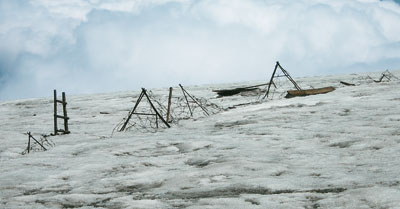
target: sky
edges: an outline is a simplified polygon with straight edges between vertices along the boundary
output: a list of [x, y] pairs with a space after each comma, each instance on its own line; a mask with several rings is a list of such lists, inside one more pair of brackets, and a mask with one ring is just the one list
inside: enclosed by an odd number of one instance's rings
[[236, 82], [257, 80], [268, 81], [277, 60], [293, 77], [314, 76], [400, 69], [400, 0], [198, 0], [0, 0], [0, 101], [25, 98], [50, 97], [55, 89], [71, 94], [85, 94], [120, 91], [137, 90], [141, 88], [161, 88], [179, 85], [193, 85]]

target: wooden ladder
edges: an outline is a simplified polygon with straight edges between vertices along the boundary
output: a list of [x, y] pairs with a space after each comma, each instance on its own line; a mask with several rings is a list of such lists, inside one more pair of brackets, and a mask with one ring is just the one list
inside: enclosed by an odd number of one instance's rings
[[[71, 133], [70, 132], [68, 128], [68, 122], [69, 118], [67, 115], [67, 110], [66, 106], [67, 104], [65, 94], [65, 92], [62, 92], [62, 100], [58, 100], [57, 97], [57, 93], [55, 89], [54, 91], [54, 135], [58, 135], [58, 133], [67, 134]], [[58, 118], [63, 119], [64, 123], [64, 130], [60, 129], [58, 129], [57, 120]], [[63, 107], [63, 115], [58, 115], [57, 110], [58, 103], [61, 103]]]

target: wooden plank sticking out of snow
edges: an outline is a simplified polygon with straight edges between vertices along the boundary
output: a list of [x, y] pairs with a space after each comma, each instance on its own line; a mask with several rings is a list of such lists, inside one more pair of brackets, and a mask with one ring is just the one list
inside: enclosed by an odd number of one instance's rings
[[319, 94], [323, 94], [328, 93], [335, 90], [335, 88], [333, 87], [325, 87], [323, 88], [312, 89], [300, 90], [291, 90], [287, 91], [287, 96], [286, 94], [285, 98], [290, 98], [298, 96], [306, 96]]

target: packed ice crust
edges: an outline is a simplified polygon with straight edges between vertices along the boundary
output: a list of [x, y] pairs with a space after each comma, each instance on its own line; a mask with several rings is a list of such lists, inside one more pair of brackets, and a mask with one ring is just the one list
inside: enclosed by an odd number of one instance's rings
[[[213, 89], [252, 85], [266, 81], [202, 86], [185, 86], [188, 92], [199, 98], [204, 98], [224, 108], [222, 112], [205, 117], [181, 120], [170, 127], [151, 132], [133, 130], [110, 133], [133, 107], [141, 91], [124, 92], [92, 95], [67, 95], [70, 134], [46, 137], [51, 144], [47, 151], [37, 150], [27, 154], [22, 154], [27, 147], [28, 137], [25, 133], [30, 132], [36, 137], [53, 132], [53, 103], [50, 89], [48, 98], [0, 102], [0, 208], [171, 208], [400, 208], [400, 81], [394, 79], [390, 81], [374, 82], [361, 74], [319, 77], [295, 78], [300, 86], [316, 87], [333, 86], [336, 90], [326, 94], [286, 99], [278, 97], [258, 102], [258, 95], [248, 94], [217, 98]], [[168, 95], [168, 89], [150, 89], [155, 98]], [[339, 81], [352, 82], [355, 86], [342, 85]], [[367, 73], [373, 78], [379, 78], [379, 73]], [[395, 76], [400, 77], [400, 71], [391, 71]], [[181, 92], [174, 90], [174, 95]]]

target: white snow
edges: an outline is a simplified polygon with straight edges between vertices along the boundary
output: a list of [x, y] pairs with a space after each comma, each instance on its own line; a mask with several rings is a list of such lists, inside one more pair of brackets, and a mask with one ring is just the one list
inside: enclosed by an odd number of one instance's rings
[[[317, 87], [336, 86], [336, 90], [327, 94], [287, 99], [279, 98], [256, 104], [239, 106], [208, 117], [180, 121], [178, 125], [152, 133], [134, 131], [110, 133], [132, 108], [141, 91], [91, 95], [67, 96], [71, 134], [48, 137], [49, 141], [55, 144], [46, 151], [36, 151], [23, 155], [29, 137], [23, 134], [29, 131], [37, 138], [42, 134], [50, 134], [53, 130], [53, 109], [52, 98], [12, 101], [0, 103], [0, 208], [400, 208], [400, 80], [377, 83], [366, 80], [364, 75], [347, 75], [305, 78], [297, 78], [300, 85]], [[248, 95], [217, 98], [211, 89], [230, 87], [237, 83], [208, 86], [187, 86], [187, 90], [197, 97], [203, 97], [226, 108], [234, 105], [257, 101], [257, 96]], [[152, 91], [156, 95], [168, 95], [168, 89], [157, 89]], [[342, 86], [339, 80], [357, 84], [357, 86]], [[370, 73], [371, 77], [378, 78], [380, 73]], [[400, 77], [400, 70], [391, 72]], [[255, 84], [249, 82], [240, 85]]]

